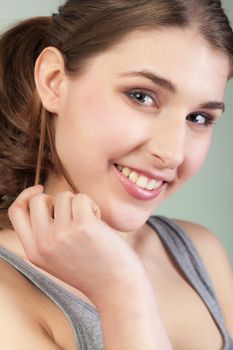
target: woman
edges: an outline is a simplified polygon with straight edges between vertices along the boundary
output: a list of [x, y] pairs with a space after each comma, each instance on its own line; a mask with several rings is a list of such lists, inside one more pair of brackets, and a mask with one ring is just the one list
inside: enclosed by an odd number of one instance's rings
[[73, 1], [69, 0], [50, 18], [34, 18], [19, 24], [3, 35], [0, 42], [1, 60], [1, 188], [1, 261], [1, 299], [1, 343], [3, 348], [12, 349], [168, 349], [233, 349], [233, 279], [231, 266], [221, 245], [212, 233], [197, 224], [149, 215], [155, 207], [178, 189], [199, 170], [207, 155], [213, 128], [224, 108], [224, 89], [233, 72], [233, 35], [232, 30], [218, 0], [150, 0], [146, 1], [98, 0]]

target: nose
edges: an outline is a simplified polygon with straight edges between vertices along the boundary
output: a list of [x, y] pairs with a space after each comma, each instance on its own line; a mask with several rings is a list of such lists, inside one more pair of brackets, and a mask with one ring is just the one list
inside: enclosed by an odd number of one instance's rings
[[176, 119], [172, 120], [169, 117], [169, 121], [158, 122], [153, 129], [151, 137], [147, 145], [149, 153], [153, 156], [154, 160], [154, 166], [159, 169], [175, 169], [184, 162], [184, 157], [185, 151], [186, 129], [186, 125], [184, 120], [180, 120]]

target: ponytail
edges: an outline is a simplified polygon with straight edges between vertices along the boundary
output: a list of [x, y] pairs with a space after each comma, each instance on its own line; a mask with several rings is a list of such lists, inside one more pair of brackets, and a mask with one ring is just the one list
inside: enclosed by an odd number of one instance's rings
[[0, 229], [9, 226], [7, 211], [12, 202], [23, 189], [29, 186], [34, 185], [36, 174], [38, 148], [44, 148], [40, 144], [40, 137], [41, 131], [45, 131], [46, 126], [42, 122], [40, 116], [46, 113], [41, 113], [42, 106], [39, 98], [36, 92], [34, 78], [34, 68], [36, 59], [42, 51], [48, 44], [47, 32], [51, 22], [50, 17], [40, 17], [24, 21], [6, 32], [0, 38], [0, 143]]

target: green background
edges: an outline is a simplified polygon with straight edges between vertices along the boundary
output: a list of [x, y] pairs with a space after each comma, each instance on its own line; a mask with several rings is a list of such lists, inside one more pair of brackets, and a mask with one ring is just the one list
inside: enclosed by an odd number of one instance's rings
[[[226, 96], [225, 100], [227, 108], [223, 118], [215, 127], [214, 136], [207, 161], [199, 173], [192, 179], [176, 194], [163, 203], [154, 213], [191, 221], [202, 224], [212, 230], [215, 234], [219, 236], [225, 247], [230, 258], [233, 264], [233, 175], [233, 81], [230, 81], [226, 92]], [[51, 14], [62, 1], [56, 0], [12, 0], [6, 1], [0, 0], [0, 6], [1, 10], [0, 17], [0, 31], [16, 20], [26, 17]], [[233, 0], [224, 0], [223, 4], [232, 23], [233, 23]]]

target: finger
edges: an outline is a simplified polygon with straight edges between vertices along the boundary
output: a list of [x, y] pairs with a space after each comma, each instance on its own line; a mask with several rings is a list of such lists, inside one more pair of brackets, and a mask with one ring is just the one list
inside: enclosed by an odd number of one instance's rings
[[32, 197], [29, 202], [29, 206], [31, 222], [32, 229], [35, 236], [41, 235], [39, 236], [47, 235], [48, 231], [51, 227], [51, 223], [53, 223], [54, 199], [54, 198], [46, 194], [42, 193], [38, 193]]
[[23, 245], [26, 249], [30, 243], [32, 235], [32, 229], [30, 216], [29, 209], [29, 201], [34, 195], [43, 190], [43, 186], [34, 186], [23, 190], [13, 203], [8, 210], [9, 217], [14, 229], [17, 234]]
[[72, 201], [72, 215], [74, 220], [87, 220], [95, 217], [96, 218], [100, 219], [101, 217], [100, 209], [99, 208], [93, 200], [85, 194], [79, 193], [75, 195]]
[[41, 185], [37, 185], [35, 186], [29, 187], [22, 191], [18, 196], [12, 205], [12, 206], [15, 204], [23, 206], [28, 206], [28, 203], [29, 201], [35, 194], [40, 193], [43, 191], [43, 186]]
[[60, 193], [56, 198], [54, 206], [54, 217], [56, 224], [60, 227], [65, 227], [72, 219], [72, 199], [73, 199], [75, 195], [71, 192], [67, 191]]

